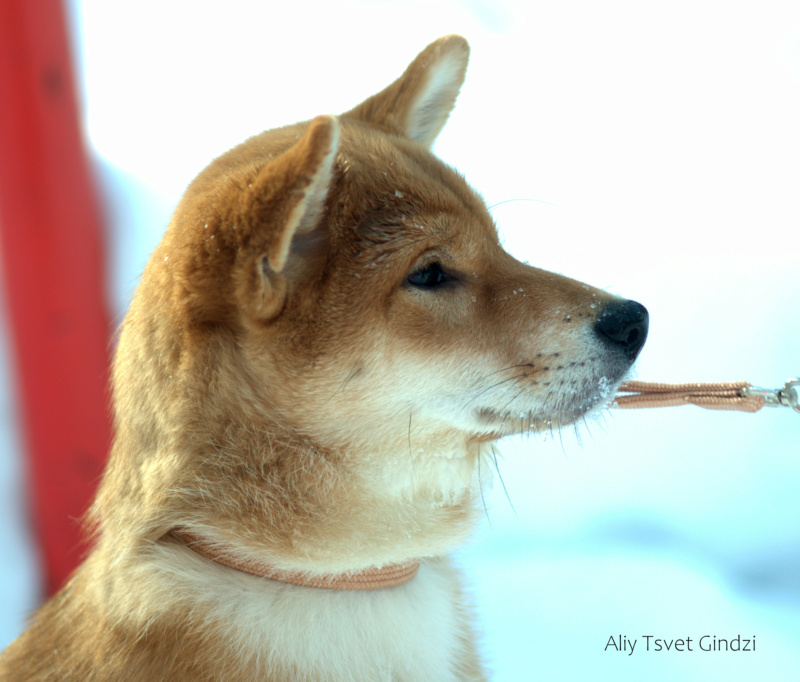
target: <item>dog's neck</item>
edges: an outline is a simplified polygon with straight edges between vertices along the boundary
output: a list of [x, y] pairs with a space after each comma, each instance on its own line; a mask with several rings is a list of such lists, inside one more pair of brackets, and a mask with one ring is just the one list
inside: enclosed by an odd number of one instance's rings
[[279, 570], [265, 562], [237, 557], [232, 550], [205, 540], [189, 532], [181, 530], [172, 530], [171, 536], [197, 553], [217, 563], [242, 572], [288, 584], [319, 589], [354, 591], [366, 591], [379, 590], [399, 586], [409, 581], [416, 575], [420, 565], [417, 560], [358, 571], [339, 574], [311, 575], [305, 573]]

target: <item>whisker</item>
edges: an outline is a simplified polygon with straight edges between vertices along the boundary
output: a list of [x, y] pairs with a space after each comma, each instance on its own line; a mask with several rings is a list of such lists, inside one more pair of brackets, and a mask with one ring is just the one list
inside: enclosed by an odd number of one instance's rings
[[518, 517], [518, 513], [514, 506], [509, 494], [502, 475], [499, 468], [499, 464], [497, 460], [497, 452], [496, 448], [492, 445], [492, 454], [496, 471], [501, 482], [502, 487], [505, 495], [510, 506], [516, 517]]
[[525, 198], [510, 198], [512, 199], [507, 199], [494, 204], [488, 207], [488, 211], [492, 211], [496, 208], [503, 205], [510, 203], [518, 202], [533, 203], [538, 203], [553, 206], [558, 208], [562, 208], [562, 206], [558, 204], [544, 200]]
[[[520, 373], [520, 374], [497, 382], [488, 386], [477, 393], [467, 402], [468, 405], [478, 399], [482, 395], [491, 390], [505, 383], [511, 382], [527, 378], [534, 373]], [[524, 365], [520, 365], [519, 367], [526, 366]], [[501, 371], [507, 371], [506, 369]]]
[[[591, 429], [585, 415], [584, 415], [582, 419], [587, 434], [590, 439], [591, 439], [592, 435], [591, 433]], [[580, 438], [579, 441], [580, 443]]]
[[412, 465], [412, 472], [416, 482], [417, 478], [415, 463], [415, 459], [413, 453], [411, 442], [411, 426], [413, 413], [413, 409], [409, 414], [408, 431], [408, 437], [409, 459]]
[[520, 364], [509, 366], [502, 369], [491, 372], [485, 375], [485, 377], [489, 377], [502, 372], [509, 371], [513, 369], [517, 369], [522, 367], [535, 368], [535, 363], [520, 363]]
[[582, 447], [582, 441], [580, 433], [580, 428], [577, 423], [576, 421], [572, 426], [573, 426], [573, 431], [575, 435], [575, 437], [579, 447]]
[[493, 529], [492, 523], [489, 514], [484, 495], [483, 487], [483, 483], [481, 473], [481, 464], [482, 456], [480, 451], [481, 447], [479, 443], [478, 450], [478, 474], [480, 493], [482, 504], [487, 521], [489, 525], [490, 529]]
[[331, 400], [337, 395], [342, 392], [348, 383], [363, 370], [360, 366], [357, 366], [352, 369], [345, 378], [341, 384], [334, 393], [330, 396], [329, 400]]
[[514, 395], [511, 398], [501, 409], [497, 411], [497, 415], [502, 415], [502, 421], [500, 425], [499, 432], [502, 434], [503, 429], [507, 419], [514, 417], [508, 410], [508, 408], [525, 391], [525, 387], [518, 392]]
[[[498, 413], [503, 413], [507, 412], [509, 406], [515, 402], [520, 395], [525, 392], [525, 387], [518, 392], [514, 395], [512, 397], [509, 401], [507, 401], [503, 408]], [[511, 416], [510, 414], [507, 416]]]

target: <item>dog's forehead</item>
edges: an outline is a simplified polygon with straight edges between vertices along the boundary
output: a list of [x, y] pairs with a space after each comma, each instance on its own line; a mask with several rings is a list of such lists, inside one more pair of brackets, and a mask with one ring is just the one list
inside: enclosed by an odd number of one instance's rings
[[357, 196], [361, 211], [358, 217], [358, 230], [366, 235], [377, 229], [384, 235], [389, 231], [395, 234], [455, 243], [468, 236], [474, 240], [476, 230], [483, 239], [497, 240], [497, 232], [483, 200], [466, 182], [462, 176], [422, 147], [406, 139], [392, 136], [356, 131], [356, 134], [344, 135], [337, 160], [340, 173], [347, 178], [347, 191]]

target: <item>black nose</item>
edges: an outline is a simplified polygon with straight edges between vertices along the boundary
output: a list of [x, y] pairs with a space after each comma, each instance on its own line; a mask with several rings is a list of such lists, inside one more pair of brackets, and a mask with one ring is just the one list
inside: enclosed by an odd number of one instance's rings
[[620, 300], [609, 303], [600, 313], [595, 323], [595, 330], [604, 341], [623, 351], [631, 362], [635, 359], [643, 346], [647, 337], [648, 325], [648, 314], [646, 308], [637, 302], [630, 300]]

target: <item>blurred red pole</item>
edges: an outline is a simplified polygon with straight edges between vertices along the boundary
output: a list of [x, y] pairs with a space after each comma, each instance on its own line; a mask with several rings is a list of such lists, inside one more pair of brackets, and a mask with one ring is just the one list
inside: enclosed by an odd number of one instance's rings
[[111, 442], [107, 382], [108, 375], [110, 327], [105, 290], [102, 224], [80, 128], [64, 12], [61, 0], [0, 0], [0, 245], [17, 386], [18, 408], [22, 421], [33, 522], [44, 564], [45, 593], [49, 595], [59, 588], [78, 563], [85, 550], [79, 520], [89, 506]]

